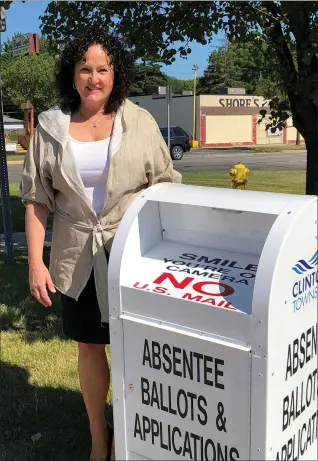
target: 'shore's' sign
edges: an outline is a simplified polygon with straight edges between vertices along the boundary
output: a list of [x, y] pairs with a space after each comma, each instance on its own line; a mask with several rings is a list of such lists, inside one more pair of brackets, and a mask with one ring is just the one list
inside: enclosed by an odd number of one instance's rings
[[221, 107], [261, 107], [262, 105], [259, 99], [257, 98], [239, 98], [235, 97], [237, 98], [221, 98], [219, 99], [219, 103]]

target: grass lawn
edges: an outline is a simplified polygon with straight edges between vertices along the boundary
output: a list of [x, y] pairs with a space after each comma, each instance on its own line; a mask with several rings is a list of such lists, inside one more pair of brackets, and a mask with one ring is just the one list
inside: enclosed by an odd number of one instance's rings
[[[28, 271], [26, 254], [22, 252], [15, 254], [15, 265], [6, 267], [0, 254], [0, 320], [1, 342], [0, 395], [0, 461], [87, 461], [89, 454], [89, 432], [77, 376], [76, 345], [64, 337], [61, 326], [59, 300], [57, 294], [53, 298], [54, 304], [52, 308], [47, 309], [35, 303], [28, 291]], [[251, 172], [249, 184], [249, 189], [278, 192], [297, 193], [304, 193], [305, 174], [301, 172]], [[211, 173], [184, 174], [184, 183], [204, 186], [229, 187], [228, 173]], [[10, 185], [14, 231], [24, 231], [24, 208], [20, 201], [18, 186]], [[30, 438], [37, 433], [43, 434], [39, 441], [33, 442]], [[108, 419], [112, 416], [109, 404], [106, 410]], [[44, 256], [47, 262], [48, 256], [47, 250]]]
[[251, 148], [251, 151], [261, 153], [279, 152], [286, 151], [306, 151], [306, 147], [305, 144], [295, 145], [291, 145], [285, 144], [279, 145], [275, 144], [277, 145], [263, 145], [256, 146]]
[[[54, 304], [52, 308], [46, 309], [34, 301], [28, 291], [28, 272], [26, 256], [23, 252], [15, 254], [15, 264], [7, 267], [0, 256], [0, 329], [1, 333], [0, 400], [0, 461], [87, 461], [89, 456], [89, 437], [86, 417], [77, 375], [76, 344], [66, 339], [63, 334], [59, 315], [60, 307], [58, 296], [54, 296]], [[31, 439], [32, 435], [42, 433], [42, 438], [34, 443]], [[109, 404], [106, 409], [106, 415], [110, 420], [111, 412]]]
[[[270, 192], [289, 193], [301, 194], [305, 193], [305, 172], [301, 171], [253, 171], [249, 174], [248, 189], [253, 190]], [[223, 187], [231, 187], [228, 172], [203, 172], [201, 173], [183, 173], [183, 183], [187, 184], [191, 184], [199, 186]]]
[[[19, 187], [19, 185], [15, 184], [10, 184], [11, 207], [13, 231], [16, 232], [24, 232], [25, 225], [24, 224], [24, 214], [25, 208], [21, 201]], [[1, 212], [0, 210], [0, 214], [1, 216]]]
[[24, 161], [25, 157], [25, 155], [23, 154], [10, 154], [8, 155], [7, 153], [7, 159], [8, 163], [10, 161]]
[[[253, 190], [273, 192], [292, 193], [303, 194], [305, 191], [305, 172], [301, 171], [256, 171], [249, 174], [248, 190]], [[201, 186], [224, 187], [231, 187], [228, 172], [204, 172], [202, 173], [183, 173], [183, 183], [190, 184]], [[10, 188], [12, 210], [13, 228], [14, 232], [24, 232], [24, 207], [20, 200], [19, 186], [13, 183]], [[48, 223], [48, 228], [52, 227], [52, 216], [50, 216]], [[0, 214], [1, 217], [1, 209]]]

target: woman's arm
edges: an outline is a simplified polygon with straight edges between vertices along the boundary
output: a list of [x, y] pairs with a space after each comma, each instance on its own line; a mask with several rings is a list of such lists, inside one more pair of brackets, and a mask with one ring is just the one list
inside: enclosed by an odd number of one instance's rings
[[34, 202], [26, 202], [25, 225], [28, 248], [29, 270], [29, 279], [30, 289], [33, 295], [40, 303], [46, 307], [48, 307], [52, 305], [47, 289], [52, 293], [56, 292], [48, 270], [43, 261], [43, 251], [46, 227], [49, 210], [44, 206]]
[[43, 250], [47, 218], [50, 211], [54, 211], [54, 191], [49, 177], [43, 173], [41, 166], [46, 150], [46, 144], [43, 139], [39, 125], [38, 125], [32, 138], [26, 155], [22, 174], [20, 187], [22, 200], [26, 207], [25, 220], [25, 225], [28, 245], [29, 265], [29, 279], [30, 289], [34, 297], [42, 304], [47, 307], [53, 305], [48, 295], [47, 287], [51, 293], [55, 291], [49, 272], [43, 261]]

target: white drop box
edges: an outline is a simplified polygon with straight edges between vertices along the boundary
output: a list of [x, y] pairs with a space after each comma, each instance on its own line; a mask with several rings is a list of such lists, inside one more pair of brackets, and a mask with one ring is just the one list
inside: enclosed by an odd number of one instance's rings
[[178, 459], [229, 460], [317, 460], [317, 401], [318, 397], [317, 356], [317, 197], [266, 193], [179, 185], [163, 183], [149, 188], [130, 207], [121, 223], [112, 247], [109, 269], [109, 292], [116, 459], [165, 460]]

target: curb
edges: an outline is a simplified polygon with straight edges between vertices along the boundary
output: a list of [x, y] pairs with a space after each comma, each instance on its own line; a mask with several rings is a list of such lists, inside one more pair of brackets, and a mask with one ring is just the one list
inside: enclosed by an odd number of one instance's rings
[[6, 162], [8, 163], [6, 164], [10, 165], [14, 165], [16, 164], [23, 165], [24, 161], [22, 160], [17, 160], [15, 161], [11, 160]]
[[308, 152], [305, 150], [289, 149], [291, 150], [285, 149], [284, 150], [274, 151], [260, 151], [252, 150], [250, 151], [256, 154], [264, 154], [262, 153], [269, 154], [275, 154], [282, 153], [280, 154], [289, 153], [293, 153], [297, 154], [300, 153], [304, 153]]

